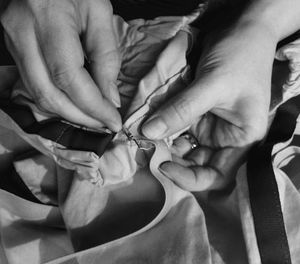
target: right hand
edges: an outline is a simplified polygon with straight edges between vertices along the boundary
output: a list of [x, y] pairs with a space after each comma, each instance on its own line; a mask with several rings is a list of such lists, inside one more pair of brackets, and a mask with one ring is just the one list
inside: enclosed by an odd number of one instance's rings
[[258, 24], [237, 24], [223, 34], [212, 34], [209, 38], [198, 64], [194, 81], [186, 88], [166, 102], [143, 124], [142, 130], [144, 135], [151, 139], [162, 139], [190, 127], [192, 134], [199, 143], [197, 148], [186, 152], [180, 151], [177, 158], [173, 158], [173, 161], [163, 163], [160, 167], [161, 171], [183, 189], [191, 191], [200, 191], [223, 188], [231, 180], [244, 157], [246, 150], [266, 135], [268, 124], [271, 90], [271, 83], [272, 69], [277, 41], [276, 36]]
[[[121, 127], [121, 118], [116, 108], [120, 106], [120, 98], [116, 84], [116, 80], [120, 69], [120, 58], [113, 26], [112, 8], [108, 0], [21, 0], [12, 0], [2, 14], [1, 19], [5, 32], [5, 38], [6, 44], [16, 63], [26, 89], [39, 108], [47, 112], [56, 114], [69, 121], [95, 129], [105, 126], [114, 131], [119, 131]], [[91, 75], [84, 67], [84, 55], [88, 57]]]

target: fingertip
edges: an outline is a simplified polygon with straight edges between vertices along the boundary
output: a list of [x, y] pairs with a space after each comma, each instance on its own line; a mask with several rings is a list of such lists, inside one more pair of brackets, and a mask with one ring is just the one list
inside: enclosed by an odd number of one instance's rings
[[172, 167], [172, 163], [171, 161], [167, 161], [163, 163], [159, 166], [159, 171], [164, 175], [169, 178], [172, 179], [172, 178], [169, 172], [170, 168], [171, 165]]
[[122, 128], [122, 120], [120, 115], [116, 110], [117, 114], [116, 113], [115, 117], [114, 117], [107, 121], [106, 124], [110, 130], [112, 130], [114, 132], [119, 132]]
[[180, 187], [188, 190], [192, 188], [193, 188], [194, 184], [191, 170], [190, 169], [180, 165], [180, 164], [173, 162], [164, 162], [159, 168], [159, 169], [163, 175], [170, 179]]
[[188, 169], [184, 166], [181, 165], [176, 162], [172, 161], [165, 161], [167, 162], [163, 162], [159, 167], [159, 170], [168, 177], [175, 180], [182, 175], [185, 175]]
[[159, 167], [159, 169], [163, 171], [167, 171], [170, 165], [171, 166], [172, 165], [172, 161], [166, 161], [162, 163]]
[[114, 132], [117, 132], [121, 130], [122, 126], [122, 119], [120, 114], [114, 104], [109, 101], [105, 99], [104, 99], [101, 106], [98, 106], [97, 113], [94, 113], [93, 117], [97, 120], [100, 125], [103, 124], [107, 126], [108, 128]]
[[142, 126], [142, 131], [143, 135], [150, 139], [162, 139], [165, 135], [168, 130], [168, 127], [166, 123], [161, 116], [154, 116], [147, 120]]

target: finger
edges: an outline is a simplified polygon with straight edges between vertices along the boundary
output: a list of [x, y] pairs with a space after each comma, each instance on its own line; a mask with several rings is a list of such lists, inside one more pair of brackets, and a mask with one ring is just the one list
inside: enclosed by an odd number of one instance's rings
[[179, 94], [175, 97], [168, 101], [167, 104], [160, 109], [150, 117], [142, 127], [142, 131], [145, 136], [152, 139], [161, 139], [171, 135], [189, 126], [203, 114], [212, 108], [216, 102], [217, 95], [216, 90], [212, 87], [208, 88], [203, 84], [199, 84], [196, 82], [190, 86], [187, 90]]
[[220, 188], [223, 182], [223, 178], [221, 174], [213, 168], [209, 167], [193, 166], [195, 167], [185, 167], [174, 162], [164, 162], [160, 167], [160, 171], [166, 176], [173, 181], [180, 187], [186, 190], [193, 191], [201, 191], [215, 189]]
[[189, 159], [185, 159], [179, 156], [172, 154], [172, 162], [176, 163], [184, 167], [186, 167], [197, 166], [197, 165], [193, 160]]
[[9, 50], [17, 64], [22, 80], [26, 88], [33, 98], [39, 108], [48, 112], [54, 113], [72, 122], [84, 125], [95, 129], [103, 127], [102, 123], [86, 115], [72, 103], [66, 95], [55, 87], [49, 78], [42, 56], [41, 56], [34, 32], [29, 29], [21, 31], [18, 37], [5, 35], [6, 44]]
[[85, 36], [85, 48], [86, 54], [89, 60], [91, 73], [93, 78], [104, 97], [111, 101], [116, 107], [121, 107], [120, 97], [116, 82], [120, 69], [121, 62], [118, 47], [118, 45], [113, 25], [113, 17], [112, 8], [108, 4], [104, 6], [100, 1], [91, 1], [88, 19], [87, 22]]
[[192, 161], [199, 166], [203, 166], [207, 165], [212, 157], [214, 152], [211, 148], [203, 146], [200, 147], [192, 151], [191, 153], [186, 156], [186, 160], [187, 159]]
[[182, 157], [184, 156], [192, 150], [192, 146], [189, 140], [185, 138], [180, 136], [174, 140], [173, 145], [171, 147], [171, 152], [176, 155], [180, 157]]
[[195, 135], [198, 141], [201, 146], [218, 147], [216, 146], [215, 145], [215, 136], [211, 136], [217, 132], [215, 131], [216, 125], [216, 116], [209, 112], [202, 116], [201, 115], [201, 119], [193, 124], [189, 129], [191, 134]]
[[75, 105], [88, 115], [106, 124], [112, 131], [119, 131], [121, 128], [121, 118], [117, 110], [109, 101], [104, 98], [89, 74], [83, 66], [84, 64], [84, 57], [78, 33], [73, 26], [69, 26], [66, 21], [57, 19], [56, 21], [51, 20], [47, 31], [39, 32], [41, 35], [41, 49], [43, 54], [49, 71], [54, 84], [68, 95]]

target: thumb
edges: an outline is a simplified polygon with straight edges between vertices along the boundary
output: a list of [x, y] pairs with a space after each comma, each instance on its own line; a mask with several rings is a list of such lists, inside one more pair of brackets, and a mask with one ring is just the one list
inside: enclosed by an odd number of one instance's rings
[[89, 13], [85, 37], [86, 51], [90, 64], [91, 74], [101, 92], [104, 97], [113, 103], [116, 107], [120, 107], [120, 98], [116, 82], [120, 70], [121, 58], [118, 48], [118, 44], [113, 25], [113, 15], [111, 7], [109, 5], [105, 5], [99, 1], [91, 1], [95, 4], [91, 6]]
[[157, 111], [143, 124], [142, 129], [143, 134], [147, 137], [151, 139], [161, 139], [172, 135], [180, 131], [194, 123], [200, 116], [204, 114], [208, 111], [213, 108], [216, 103], [217, 95], [214, 88], [201, 84], [201, 88], [199, 82], [196, 82], [189, 87], [186, 91], [180, 93], [174, 97], [169, 100], [166, 104]]

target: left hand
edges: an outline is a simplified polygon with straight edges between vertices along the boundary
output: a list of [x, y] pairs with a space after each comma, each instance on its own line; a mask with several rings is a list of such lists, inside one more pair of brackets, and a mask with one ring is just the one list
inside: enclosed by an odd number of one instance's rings
[[161, 165], [162, 172], [183, 188], [193, 191], [221, 188], [228, 180], [229, 175], [233, 173], [232, 168], [249, 146], [263, 138], [267, 129], [270, 100], [272, 67], [277, 43], [274, 36], [263, 28], [246, 25], [238, 25], [233, 28], [220, 40], [213, 45], [209, 44], [204, 56], [200, 59], [195, 80], [187, 89], [171, 99], [160, 109], [153, 114], [143, 125], [142, 130], [145, 136], [154, 139], [162, 139], [192, 125], [192, 130], [199, 141], [200, 147], [187, 154], [184, 153], [172, 162], [168, 162]]
[[[16, 63], [25, 91], [34, 102], [38, 109], [49, 114], [53, 114], [74, 123], [98, 130], [106, 127], [116, 132], [120, 130], [122, 126], [121, 117], [117, 109], [120, 105], [120, 97], [116, 82], [119, 73], [121, 60], [118, 48], [118, 43], [114, 31], [112, 6], [109, 0], [21, 0], [9, 0], [6, 8], [0, 14], [0, 21], [3, 26], [5, 43]], [[85, 56], [89, 61], [89, 72], [84, 66]], [[3, 8], [1, 0], [0, 9]]]

